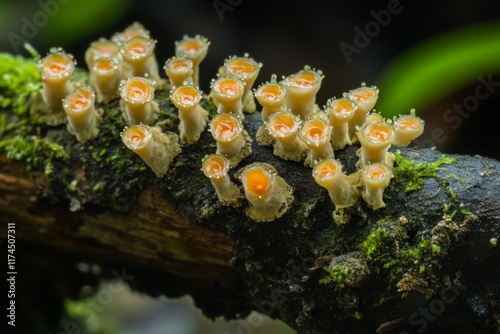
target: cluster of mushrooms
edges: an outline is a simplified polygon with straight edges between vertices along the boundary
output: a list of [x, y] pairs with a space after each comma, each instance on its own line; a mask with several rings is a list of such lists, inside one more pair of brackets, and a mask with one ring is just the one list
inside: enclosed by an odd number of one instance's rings
[[[293, 201], [292, 189], [269, 163], [252, 163], [239, 170], [235, 175], [241, 182], [243, 190], [231, 180], [228, 171], [250, 155], [252, 139], [243, 126], [244, 113], [256, 112], [255, 98], [262, 107], [261, 112], [263, 124], [255, 136], [259, 145], [273, 146], [274, 155], [286, 160], [301, 162], [312, 169], [312, 175], [318, 185], [327, 189], [335, 207], [333, 218], [339, 217], [338, 211], [353, 206], [361, 196], [370, 208], [376, 209], [384, 207], [383, 192], [390, 182], [394, 157], [388, 150], [391, 145], [407, 145], [423, 132], [423, 121], [412, 113], [388, 121], [373, 110], [379, 92], [377, 88], [363, 85], [327, 102], [322, 110], [315, 102], [323, 77], [321, 72], [308, 67], [279, 81], [274, 74], [270, 81], [253, 90], [253, 86], [262, 65], [247, 55], [227, 58], [212, 83], [209, 96], [217, 108], [217, 115], [210, 120], [208, 112], [200, 105], [203, 95], [199, 88], [199, 64], [206, 56], [210, 43], [203, 36], [185, 37], [175, 43], [175, 56], [167, 60], [164, 67], [168, 82], [160, 77], [158, 63], [154, 54], [155, 42], [143, 25], [136, 22], [108, 40], [103, 38], [91, 44], [84, 57], [90, 72], [89, 86], [74, 85], [70, 80], [75, 67], [73, 57], [60, 49], [54, 50], [41, 60], [38, 66], [43, 80], [42, 96], [46, 106], [54, 113], [66, 113], [68, 131], [82, 143], [98, 136], [100, 122], [104, 116], [101, 109], [95, 109], [95, 101], [105, 103], [120, 97], [120, 108], [128, 126], [122, 133], [122, 142], [145, 161], [159, 178], [165, 175], [176, 156], [181, 152], [181, 146], [196, 143], [207, 126], [217, 144], [216, 152], [203, 158], [201, 171], [211, 180], [221, 204], [239, 207], [244, 197], [248, 202], [247, 215], [255, 221], [271, 221], [284, 215]], [[154, 124], [160, 113], [159, 105], [154, 99], [155, 89], [170, 88], [170, 97], [177, 109], [180, 121], [179, 134], [166, 131]], [[362, 145], [358, 153], [357, 172], [347, 176], [333, 152], [358, 142]]]

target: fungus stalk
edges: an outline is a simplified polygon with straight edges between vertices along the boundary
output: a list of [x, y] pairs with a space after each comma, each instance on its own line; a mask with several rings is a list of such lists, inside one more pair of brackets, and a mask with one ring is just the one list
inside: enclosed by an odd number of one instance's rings
[[97, 95], [97, 101], [100, 103], [107, 103], [113, 99], [120, 96], [119, 88], [122, 77], [122, 68], [114, 58], [109, 57], [107, 58], [101, 58], [95, 61], [92, 68], [89, 81], [90, 85], [95, 91]]
[[122, 140], [126, 147], [140, 156], [160, 179], [168, 170], [175, 157], [182, 151], [178, 142], [178, 136], [173, 133], [163, 133], [159, 126], [151, 127], [142, 124], [128, 127], [122, 134]]
[[326, 113], [328, 114], [329, 123], [332, 127], [332, 131], [331, 142], [334, 149], [343, 149], [347, 145], [351, 145], [351, 140], [349, 134], [349, 122], [354, 115], [358, 106], [356, 101], [345, 98], [328, 101]]
[[193, 86], [199, 86], [199, 66], [200, 64], [207, 54], [210, 43], [206, 38], [198, 35], [197, 34], [194, 38], [186, 36], [184, 36], [182, 40], [175, 43], [176, 56], [180, 57], [184, 57], [192, 61], [193, 65]]
[[272, 143], [273, 139], [269, 133], [266, 123], [272, 115], [285, 109], [283, 108], [285, 101], [286, 91], [284, 87], [276, 82], [276, 77], [274, 74], [270, 82], [260, 86], [255, 92], [255, 97], [262, 106], [261, 116], [264, 124], [258, 129], [256, 136], [259, 145], [269, 145]]
[[319, 109], [315, 103], [316, 95], [320, 88], [323, 77], [320, 71], [315, 71], [306, 67], [305, 69], [284, 79], [282, 83], [286, 90], [286, 98], [285, 107], [291, 110], [292, 113], [298, 116], [303, 120], [307, 120]]
[[96, 110], [94, 105], [95, 99], [95, 93], [88, 87], [81, 87], [76, 90], [65, 98], [63, 102], [63, 106], [68, 118], [67, 128], [70, 133], [76, 136], [77, 140], [81, 142], [85, 142], [98, 136], [99, 130], [99, 125], [102, 119], [102, 109]]
[[383, 193], [385, 188], [389, 185], [392, 174], [390, 168], [386, 165], [382, 163], [375, 163], [364, 167], [362, 174], [362, 179], [364, 186], [362, 193], [362, 197], [366, 202], [368, 206], [374, 209], [385, 207], [385, 203], [383, 201]]
[[191, 144], [199, 140], [201, 134], [207, 125], [208, 121], [208, 112], [199, 105], [202, 95], [200, 91], [192, 86], [180, 86], [171, 93], [171, 99], [175, 106], [178, 108], [180, 121], [179, 128], [181, 142], [185, 144]]
[[395, 132], [395, 136], [393, 144], [400, 146], [407, 146], [411, 141], [415, 139], [423, 133], [424, 129], [424, 121], [415, 115], [414, 109], [412, 109], [410, 115], [402, 115], [394, 119]]
[[330, 197], [335, 206], [336, 210], [349, 207], [355, 204], [359, 196], [359, 194], [354, 185], [349, 179], [349, 177], [343, 173], [341, 163], [335, 159], [325, 159], [317, 164], [313, 170], [313, 176], [316, 183], [327, 190], [328, 190]]
[[185, 85], [193, 85], [193, 79], [192, 77], [193, 73], [193, 62], [187, 58], [179, 57], [172, 57], [166, 61], [164, 68], [166, 74], [170, 81], [171, 88], [177, 87]]
[[358, 162], [358, 167], [364, 167], [370, 164], [381, 162], [391, 167], [394, 159], [393, 154], [388, 152], [390, 146], [394, 139], [395, 133], [393, 126], [385, 122], [378, 122], [380, 123], [369, 124], [358, 131], [358, 137], [361, 143], [360, 154], [360, 162]]
[[251, 154], [251, 139], [247, 132], [243, 128], [242, 124], [237, 118], [230, 114], [220, 114], [213, 118], [210, 124], [210, 131], [217, 144], [217, 149], [216, 153], [224, 156], [230, 159], [230, 166], [233, 167], [237, 165], [243, 159]]
[[302, 140], [308, 148], [309, 152], [304, 164], [309, 167], [314, 167], [320, 160], [334, 157], [334, 152], [330, 141], [331, 137], [332, 128], [325, 120], [318, 118], [307, 120], [301, 127], [300, 134]]
[[287, 211], [293, 200], [292, 188], [287, 184], [285, 180], [278, 176], [276, 171], [273, 166], [263, 163], [254, 163], [247, 166], [239, 172], [239, 177], [243, 185], [245, 196], [250, 204], [246, 211], [248, 217], [258, 222], [268, 222], [280, 217]]
[[225, 61], [224, 68], [227, 74], [231, 75], [241, 80], [245, 84], [244, 89], [242, 103], [242, 107], [243, 111], [251, 113], [256, 110], [256, 106], [253, 94], [251, 89], [255, 81], [262, 66], [263, 65], [256, 62], [256, 61], [246, 56], [244, 57], [231, 57]]
[[376, 87], [367, 87], [363, 84], [362, 86], [356, 89], [350, 90], [348, 93], [348, 97], [358, 103], [358, 106], [354, 114], [349, 123], [350, 133], [353, 143], [356, 141], [356, 135], [357, 127], [361, 127], [365, 121], [368, 114], [374, 107], [378, 99], [378, 95], [379, 91]]
[[147, 79], [139, 77], [132, 77], [121, 83], [120, 90], [120, 94], [121, 98], [120, 102], [120, 106], [123, 115], [128, 125], [143, 124], [150, 124], [159, 116], [159, 108], [158, 104], [154, 99], [154, 88], [152, 83]]
[[41, 74], [43, 86], [42, 91], [42, 96], [45, 103], [54, 113], [64, 112], [62, 100], [73, 91], [73, 87], [70, 81], [72, 75], [75, 67], [75, 63], [72, 56], [62, 51], [58, 51], [49, 54], [38, 63], [38, 68]]
[[301, 122], [299, 117], [287, 112], [279, 112], [270, 117], [266, 126], [271, 136], [275, 139], [274, 145], [274, 155], [275, 155], [285, 160], [302, 161], [305, 159], [308, 149], [306, 145], [298, 138], [298, 134]]
[[224, 156], [217, 154], [213, 154], [204, 157], [202, 161], [202, 170], [205, 176], [210, 179], [219, 200], [224, 205], [230, 205], [234, 207], [237, 207], [241, 205], [241, 199], [242, 195], [237, 185], [231, 181], [228, 172], [230, 167], [229, 162]]
[[242, 121], [244, 117], [242, 112], [243, 108], [242, 99], [244, 92], [244, 83], [236, 77], [219, 77], [218, 79], [212, 82], [212, 96], [218, 106], [217, 113], [230, 113]]
[[161, 79], [160, 80], [158, 65], [155, 55], [154, 56], [155, 41], [141, 36], [138, 36], [121, 45], [120, 51], [126, 64], [129, 65], [127, 70], [128, 72], [126, 76], [130, 75], [135, 76], [146, 77], [152, 80], [155, 86], [159, 84]]

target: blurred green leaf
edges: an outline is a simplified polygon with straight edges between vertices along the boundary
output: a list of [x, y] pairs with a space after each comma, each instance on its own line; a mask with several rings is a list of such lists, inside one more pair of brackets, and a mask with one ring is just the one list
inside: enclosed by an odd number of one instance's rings
[[500, 71], [500, 22], [488, 22], [439, 35], [420, 44], [397, 57], [385, 70], [379, 79], [377, 85], [382, 91], [376, 108], [386, 117], [406, 113], [412, 108], [419, 110], [427, 107], [437, 100], [470, 83], [477, 81], [477, 77]]
[[68, 0], [68, 2], [60, 5], [58, 12], [50, 19], [46, 27], [42, 30], [45, 38], [49, 40], [56, 40], [60, 44], [68, 44], [91, 34], [102, 30], [114, 24], [127, 13], [132, 4], [132, 0]]

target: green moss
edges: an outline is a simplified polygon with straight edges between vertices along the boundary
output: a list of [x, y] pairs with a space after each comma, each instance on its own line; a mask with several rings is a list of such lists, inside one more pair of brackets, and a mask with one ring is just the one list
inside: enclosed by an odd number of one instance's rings
[[409, 181], [405, 189], [406, 192], [416, 191], [421, 188], [426, 177], [437, 177], [437, 171], [442, 170], [441, 165], [452, 163], [456, 159], [443, 155], [436, 161], [432, 163], [416, 163], [412, 160], [401, 155], [401, 151], [398, 150], [395, 155], [395, 159], [396, 167], [394, 167], [393, 172], [395, 177], [405, 176], [409, 178]]
[[360, 249], [370, 261], [373, 257], [380, 253], [389, 240], [389, 234], [385, 228], [379, 227], [370, 233], [370, 234], [359, 246]]
[[9, 109], [18, 116], [25, 115], [28, 110], [28, 103], [32, 93], [40, 89], [42, 84], [39, 72], [37, 68], [35, 59], [26, 59], [20, 56], [15, 56], [8, 54], [0, 53], [0, 73], [3, 73], [0, 77], [0, 107]]
[[349, 275], [349, 269], [346, 267], [342, 265], [336, 265], [332, 267], [323, 268], [329, 273], [329, 276], [321, 279], [319, 284], [328, 284], [333, 282], [337, 284], [339, 287], [344, 287], [346, 283], [346, 281]]
[[63, 147], [45, 138], [27, 137], [15, 136], [6, 140], [0, 141], [0, 152], [5, 153], [6, 158], [22, 162], [28, 171], [32, 171], [37, 169], [42, 168], [47, 176], [51, 175], [53, 171], [53, 164], [55, 160], [62, 161], [68, 160], [69, 156]]

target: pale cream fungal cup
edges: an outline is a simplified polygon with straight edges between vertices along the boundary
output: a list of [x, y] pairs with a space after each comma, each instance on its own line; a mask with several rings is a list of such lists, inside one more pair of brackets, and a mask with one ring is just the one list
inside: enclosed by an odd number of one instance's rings
[[171, 100], [178, 109], [180, 121], [179, 128], [181, 142], [185, 144], [191, 144], [198, 141], [203, 131], [206, 127], [208, 122], [208, 112], [202, 107], [199, 104], [201, 100], [202, 96], [201, 92], [196, 88], [192, 86], [187, 85], [175, 88], [171, 93]]
[[127, 80], [122, 82], [120, 86], [120, 97], [121, 95], [120, 105], [124, 118], [128, 125], [144, 124], [149, 125], [157, 119], [160, 110], [158, 104], [154, 99], [154, 86], [150, 80], [140, 77], [131, 77]]
[[139, 125], [133, 125], [125, 129], [122, 134], [122, 140], [126, 147], [140, 156], [153, 171], [158, 178], [162, 177], [168, 170], [174, 159], [181, 151], [177, 135], [173, 133], [163, 133], [159, 126], [151, 127], [141, 124]]
[[66, 113], [68, 121], [67, 128], [70, 133], [76, 136], [77, 140], [81, 142], [85, 142], [98, 136], [99, 130], [99, 125], [102, 119], [102, 109], [96, 110], [94, 105], [95, 101], [95, 95], [90, 87], [80, 87], [66, 97], [63, 101], [63, 107]]
[[204, 157], [202, 161], [202, 167], [201, 169], [206, 177], [209, 178], [215, 190], [219, 200], [224, 205], [230, 205], [236, 207], [240, 205], [242, 196], [241, 192], [237, 185], [231, 181], [228, 172], [230, 168], [230, 163], [228, 159], [219, 154], [212, 154]]

